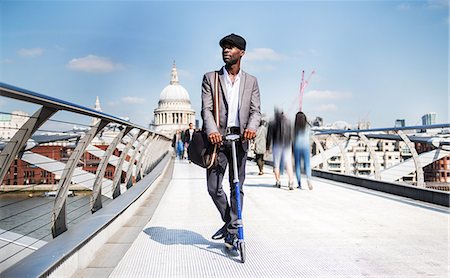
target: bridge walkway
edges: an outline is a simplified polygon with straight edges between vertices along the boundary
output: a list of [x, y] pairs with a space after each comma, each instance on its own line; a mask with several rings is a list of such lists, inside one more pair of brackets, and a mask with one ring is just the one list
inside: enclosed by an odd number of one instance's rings
[[[265, 168], [265, 175], [259, 176], [256, 165], [252, 162], [248, 163], [246, 181], [244, 187], [245, 196], [243, 217], [247, 250], [247, 261], [241, 265], [238, 255], [227, 250], [222, 241], [214, 241], [210, 237], [222, 224], [218, 213], [206, 190], [204, 170], [185, 161], [175, 160], [173, 177], [152, 217], [137, 234], [122, 258], [118, 258], [114, 269], [103, 273], [107, 277], [286, 277], [449, 277], [449, 213], [445, 208], [387, 194], [377, 192], [323, 179], [313, 178], [314, 190], [287, 190], [287, 178], [283, 176], [282, 189], [272, 187], [274, 180], [270, 167]], [[96, 269], [95, 262], [89, 268], [77, 273], [77, 277], [91, 277], [92, 272], [101, 277], [101, 269]], [[229, 193], [229, 186], [224, 187]]]

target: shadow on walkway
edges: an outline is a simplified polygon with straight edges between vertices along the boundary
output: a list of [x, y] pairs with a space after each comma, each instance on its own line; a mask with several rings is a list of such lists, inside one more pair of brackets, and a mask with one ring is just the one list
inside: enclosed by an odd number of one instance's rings
[[195, 232], [187, 230], [181, 229], [167, 229], [164, 227], [150, 227], [145, 229], [144, 228], [144, 233], [148, 235], [151, 239], [161, 244], [168, 245], [189, 245], [221, 256], [228, 257], [236, 261], [239, 261], [233, 257], [237, 257], [238, 253], [227, 249], [222, 241], [213, 242], [206, 239], [201, 235]]

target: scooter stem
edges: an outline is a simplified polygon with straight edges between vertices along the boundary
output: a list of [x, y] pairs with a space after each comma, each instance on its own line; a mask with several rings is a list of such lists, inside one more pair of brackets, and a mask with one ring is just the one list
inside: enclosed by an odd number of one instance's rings
[[232, 146], [232, 150], [233, 166], [233, 172], [234, 174], [233, 183], [235, 183], [239, 182], [238, 173], [237, 157], [236, 148], [236, 141], [232, 140], [234, 141], [231, 141]]

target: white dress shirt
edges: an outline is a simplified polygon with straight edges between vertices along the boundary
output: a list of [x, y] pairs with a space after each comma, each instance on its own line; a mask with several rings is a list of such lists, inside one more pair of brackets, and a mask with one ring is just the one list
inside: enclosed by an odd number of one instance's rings
[[227, 127], [240, 127], [239, 116], [239, 91], [241, 76], [241, 70], [236, 76], [233, 84], [231, 80], [227, 71], [225, 67], [223, 67], [225, 73], [225, 95], [228, 105], [228, 116]]

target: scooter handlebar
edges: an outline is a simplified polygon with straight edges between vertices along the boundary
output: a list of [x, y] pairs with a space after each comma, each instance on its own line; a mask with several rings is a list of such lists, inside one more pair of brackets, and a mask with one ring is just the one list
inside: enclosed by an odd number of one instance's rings
[[229, 134], [227, 135], [223, 135], [222, 138], [223, 141], [237, 141], [241, 139], [243, 139], [243, 135], [233, 134]]

